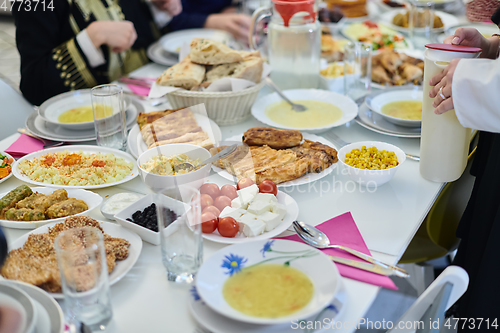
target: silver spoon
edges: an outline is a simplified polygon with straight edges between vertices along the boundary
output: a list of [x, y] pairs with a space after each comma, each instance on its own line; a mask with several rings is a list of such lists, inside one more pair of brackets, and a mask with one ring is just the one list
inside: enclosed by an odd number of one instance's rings
[[289, 99], [285, 96], [278, 86], [268, 77], [266, 77], [265, 80], [266, 84], [276, 91], [281, 98], [291, 105], [293, 110], [299, 112], [306, 111], [307, 109], [308, 108], [303, 105], [294, 103]]
[[323, 232], [316, 228], [299, 221], [294, 221], [293, 224], [295, 230], [301, 239], [306, 243], [314, 247], [322, 249], [327, 248], [333, 248], [340, 249], [367, 261], [373, 264], [379, 265], [390, 269], [394, 271], [396, 275], [405, 278], [410, 276], [405, 270], [395, 266], [384, 263], [370, 256], [358, 251], [349, 248], [344, 246], [340, 245], [331, 244], [329, 239]]
[[174, 170], [176, 173], [180, 171], [192, 171], [192, 169], [198, 169], [207, 164], [210, 163], [214, 162], [222, 158], [226, 157], [235, 151], [238, 146], [239, 145], [235, 144], [226, 148], [220, 152], [213, 156], [202, 162], [197, 166], [195, 167], [192, 163], [188, 162], [184, 162], [174, 166]]

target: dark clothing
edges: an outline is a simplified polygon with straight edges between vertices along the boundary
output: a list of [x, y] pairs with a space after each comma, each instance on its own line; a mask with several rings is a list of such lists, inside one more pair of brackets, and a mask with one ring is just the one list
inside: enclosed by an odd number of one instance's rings
[[171, 31], [196, 28], [203, 28], [204, 25], [207, 18], [210, 14], [218, 13], [232, 5], [232, 0], [181, 0], [183, 9], [181, 13], [173, 18], [168, 25], [168, 29]]
[[[483, 318], [485, 322], [488, 317], [490, 325], [497, 317], [497, 324], [500, 324], [500, 307], [499, 303], [500, 295], [500, 134], [481, 132], [475, 158], [472, 167], [471, 172], [476, 178], [472, 194], [457, 231], [457, 235], [461, 240], [454, 263], [462, 267], [468, 272], [470, 280], [468, 289], [458, 302], [455, 315], [460, 318], [476, 318], [476, 325], [479, 318]], [[487, 331], [485, 325], [480, 329], [468, 329], [469, 322], [462, 330], [460, 326], [458, 331]]]
[[[21, 79], [20, 88], [26, 99], [35, 105], [39, 105], [47, 99], [53, 96], [66, 91], [92, 87], [98, 84], [108, 83], [148, 62], [145, 49], [159, 37], [147, 4], [141, 0], [133, 0], [121, 1], [119, 6], [117, 0], [53, 0], [53, 10], [38, 5], [37, 10], [12, 10], [15, 18], [17, 47], [21, 57]], [[131, 50], [118, 54], [111, 52], [108, 46], [101, 47], [107, 63], [95, 68], [91, 68], [76, 39], [76, 35], [95, 20], [128, 20], [134, 23], [138, 37]]]

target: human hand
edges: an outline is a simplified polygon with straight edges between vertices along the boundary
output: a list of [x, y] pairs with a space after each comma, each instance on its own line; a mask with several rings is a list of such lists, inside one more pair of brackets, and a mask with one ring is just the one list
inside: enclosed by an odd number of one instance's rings
[[86, 29], [89, 36], [95, 47], [97, 48], [103, 45], [108, 45], [114, 53], [118, 53], [129, 49], [134, 43], [137, 38], [137, 34], [132, 22], [128, 21], [94, 21]]
[[429, 93], [429, 97], [434, 98], [433, 105], [435, 107], [434, 114], [441, 114], [453, 109], [454, 109], [453, 99], [452, 94], [452, 86], [453, 76], [456, 68], [460, 59], [453, 59], [448, 66], [439, 73], [432, 77], [428, 84], [433, 87]]
[[482, 49], [481, 58], [489, 58], [496, 56], [496, 49], [495, 54], [491, 55], [492, 44], [490, 40], [485, 38], [477, 29], [471, 28], [458, 28], [455, 32], [455, 34], [445, 38], [444, 43], [456, 45], [461, 45], [466, 46], [477, 47]]
[[172, 16], [175, 16], [181, 13], [182, 9], [182, 4], [180, 0], [154, 0], [153, 2], [155, 6], [159, 9], [163, 11], [165, 11]]
[[209, 15], [206, 21], [204, 26], [205, 28], [218, 29], [226, 31], [230, 33], [237, 39], [247, 42], [251, 20], [249, 16], [242, 14], [224, 13], [226, 14], [213, 14]]

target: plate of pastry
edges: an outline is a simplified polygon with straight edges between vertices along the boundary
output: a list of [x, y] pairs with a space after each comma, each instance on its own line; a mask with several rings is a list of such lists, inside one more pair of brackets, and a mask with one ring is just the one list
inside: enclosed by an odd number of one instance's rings
[[252, 178], [258, 185], [266, 178], [276, 183], [278, 187], [286, 187], [307, 184], [322, 178], [331, 173], [337, 167], [337, 148], [329, 141], [322, 137], [294, 130], [284, 130], [267, 127], [254, 127], [239, 135], [226, 139], [217, 150], [221, 150], [227, 145], [237, 142], [243, 142], [233, 154], [214, 163], [213, 168], [220, 176], [232, 181], [244, 178]]
[[[383, 13], [380, 17], [380, 21], [395, 30], [407, 33], [409, 32], [409, 11], [405, 9], [396, 9]], [[433, 30], [434, 33], [438, 33], [443, 31], [446, 29], [459, 23], [458, 17], [441, 11], [435, 11], [434, 15]], [[417, 12], [417, 19], [415, 25], [415, 32], [419, 33], [423, 33], [425, 29], [423, 28], [424, 24], [425, 16], [424, 12]]]

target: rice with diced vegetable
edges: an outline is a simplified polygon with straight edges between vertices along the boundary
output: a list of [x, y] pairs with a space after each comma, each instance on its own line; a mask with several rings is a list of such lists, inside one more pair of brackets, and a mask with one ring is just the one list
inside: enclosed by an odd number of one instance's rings
[[46, 154], [30, 160], [25, 160], [19, 163], [18, 167], [21, 174], [34, 181], [50, 184], [59, 185], [80, 186], [99, 185], [117, 182], [123, 179], [131, 173], [133, 166], [133, 162], [127, 162], [122, 158], [118, 158], [112, 153], [105, 154], [98, 153], [71, 152], [67, 151]]

